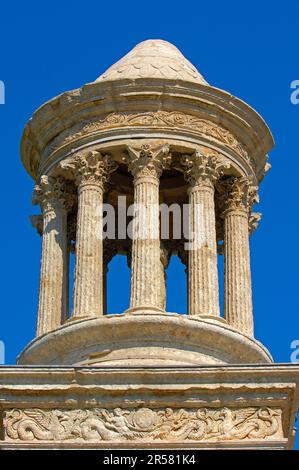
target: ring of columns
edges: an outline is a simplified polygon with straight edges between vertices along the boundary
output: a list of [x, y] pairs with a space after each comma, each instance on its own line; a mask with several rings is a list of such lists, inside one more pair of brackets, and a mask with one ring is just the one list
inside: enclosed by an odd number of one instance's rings
[[[20, 355], [19, 363], [139, 365], [269, 362], [272, 358], [262, 345], [254, 339], [249, 239], [260, 218], [253, 208], [258, 199], [258, 186], [268, 168], [267, 154], [272, 144], [271, 135], [260, 117], [244, 103], [206, 84], [182, 81], [176, 86], [170, 81], [144, 77], [139, 80], [98, 81], [59, 97], [40, 108], [25, 129], [22, 145], [22, 157], [26, 167], [36, 181], [33, 202], [41, 206], [41, 215], [31, 217], [42, 238], [42, 252], [37, 326], [37, 336]], [[107, 315], [106, 296], [106, 279], [109, 263], [118, 252], [126, 256], [131, 271], [130, 304], [125, 312]], [[98, 234], [103, 222], [103, 202], [115, 206], [118, 196], [126, 196], [127, 204], [144, 207], [133, 215], [133, 238], [104, 239]], [[188, 309], [185, 316], [166, 312], [165, 270], [172, 255], [178, 255], [185, 265], [188, 290]], [[167, 204], [189, 204], [189, 233], [193, 235], [191, 247], [186, 248], [187, 239], [171, 237], [161, 240], [159, 206], [161, 200]], [[220, 311], [219, 303], [218, 254], [224, 255], [224, 312]], [[69, 259], [75, 255], [74, 285], [71, 303], [69, 297]], [[163, 110], [156, 100], [163, 90]]]

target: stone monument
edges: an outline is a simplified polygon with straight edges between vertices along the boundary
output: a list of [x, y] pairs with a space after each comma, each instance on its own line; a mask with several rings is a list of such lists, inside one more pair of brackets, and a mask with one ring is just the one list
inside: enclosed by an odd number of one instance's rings
[[[273, 145], [272, 135], [262, 118], [247, 104], [226, 92], [211, 86], [175, 46], [163, 40], [149, 40], [141, 43], [93, 82], [54, 98], [38, 109], [25, 127], [21, 147], [22, 162], [35, 182], [33, 202], [41, 206], [41, 214], [32, 217], [32, 222], [42, 237], [42, 252], [36, 338], [20, 354], [17, 366], [0, 368], [0, 448], [163, 448], [288, 449], [293, 447], [295, 418], [299, 402], [299, 367], [292, 364], [275, 365], [268, 350], [254, 338], [249, 240], [261, 217], [252, 207], [258, 202], [258, 187], [270, 166], [266, 157]], [[126, 256], [131, 272], [130, 304], [125, 312], [106, 313], [106, 279], [109, 263], [117, 253]], [[185, 315], [166, 311], [165, 269], [172, 255], [178, 255], [187, 270], [188, 310]], [[104, 204], [116, 207], [119, 196], [125, 196], [127, 208], [133, 204], [132, 233], [110, 239], [103, 236]], [[162, 201], [167, 206], [188, 207], [188, 235], [161, 237], [159, 205]], [[218, 255], [224, 256], [224, 312], [219, 309]], [[70, 255], [75, 257], [73, 293], [69, 299]]]

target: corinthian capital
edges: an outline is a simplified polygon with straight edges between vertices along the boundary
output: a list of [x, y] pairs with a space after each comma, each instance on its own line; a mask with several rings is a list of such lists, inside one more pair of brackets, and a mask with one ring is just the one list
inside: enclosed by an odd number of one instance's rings
[[50, 208], [55, 204], [59, 204], [63, 209], [70, 210], [74, 203], [74, 196], [68, 183], [63, 177], [51, 177], [44, 175], [40, 178], [40, 182], [35, 187], [32, 201], [34, 205], [40, 204], [44, 211]]
[[98, 184], [104, 186], [108, 180], [111, 173], [116, 170], [118, 165], [116, 163], [109, 155], [104, 155], [98, 151], [90, 151], [77, 154], [61, 162], [60, 167], [64, 170], [70, 171], [73, 175], [78, 185], [90, 183]]
[[128, 164], [129, 171], [133, 174], [134, 178], [143, 177], [150, 177], [159, 178], [162, 173], [163, 169], [170, 167], [171, 156], [169, 148], [167, 145], [161, 146], [155, 148], [148, 145], [149, 144], [144, 144], [139, 148], [127, 147], [127, 151], [128, 155], [124, 157], [124, 161]]
[[223, 181], [217, 185], [220, 194], [219, 197], [220, 202], [220, 206], [222, 210], [246, 210], [249, 214], [253, 205], [259, 202], [258, 192], [258, 188], [253, 185], [251, 178], [247, 177], [231, 177], [224, 181]]
[[202, 183], [215, 184], [218, 179], [223, 175], [224, 169], [228, 169], [230, 166], [228, 162], [218, 156], [213, 154], [209, 155], [204, 154], [199, 151], [195, 151], [192, 155], [183, 155], [181, 159], [181, 170], [184, 172], [184, 176], [186, 180], [191, 186], [195, 186]]

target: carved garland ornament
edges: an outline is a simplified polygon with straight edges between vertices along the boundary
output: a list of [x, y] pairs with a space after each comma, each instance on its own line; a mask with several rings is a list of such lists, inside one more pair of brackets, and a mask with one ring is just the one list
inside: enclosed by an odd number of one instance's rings
[[4, 417], [5, 439], [10, 440], [33, 441], [64, 441], [68, 440], [77, 441], [175, 441], [241, 440], [257, 439], [273, 437], [281, 437], [281, 410], [268, 408], [260, 408], [230, 409], [225, 407], [221, 409], [209, 409], [205, 408], [195, 409], [151, 409], [145, 408], [126, 410], [120, 408], [110, 409], [99, 408], [82, 410], [70, 410], [56, 409], [52, 410], [30, 409], [19, 410], [15, 409], [6, 411]]
[[224, 128], [209, 121], [190, 115], [178, 112], [156, 111], [158, 112], [128, 113], [110, 113], [100, 120], [99, 118], [78, 124], [72, 128], [72, 135], [69, 130], [62, 133], [56, 138], [55, 138], [50, 146], [52, 152], [62, 144], [67, 144], [76, 140], [84, 135], [103, 129], [109, 129], [109, 128], [142, 126], [155, 127], [163, 126], [185, 128], [196, 132], [221, 142], [232, 148], [249, 163], [255, 167], [255, 163], [249, 156], [247, 151], [229, 131]]

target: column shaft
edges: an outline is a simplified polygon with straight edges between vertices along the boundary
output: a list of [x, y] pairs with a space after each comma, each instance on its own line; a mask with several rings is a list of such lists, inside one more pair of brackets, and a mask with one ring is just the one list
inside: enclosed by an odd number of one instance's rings
[[188, 275], [188, 295], [189, 315], [211, 315], [220, 316], [217, 259], [216, 235], [215, 220], [214, 195], [214, 188], [212, 183], [208, 181], [202, 181], [190, 188], [189, 193], [190, 215], [190, 226], [192, 241], [189, 248]]
[[145, 177], [141, 176], [134, 179], [134, 202], [136, 205], [136, 210], [133, 225], [132, 256], [131, 263], [131, 292], [130, 309], [143, 308], [157, 309], [161, 310], [160, 265], [159, 215], [159, 180], [155, 177]]
[[252, 292], [251, 283], [250, 254], [248, 226], [248, 213], [245, 208], [244, 210], [227, 210], [225, 214], [224, 228], [225, 230], [224, 250], [225, 256], [225, 318], [230, 325], [241, 332], [253, 336]]
[[103, 281], [102, 277], [103, 255], [103, 244], [101, 235], [102, 219], [103, 189], [102, 184], [92, 183], [81, 183], [78, 189], [78, 212], [77, 219], [76, 252], [75, 277], [73, 299], [73, 310], [72, 319], [78, 319], [85, 317], [96, 317], [103, 314]]
[[67, 211], [61, 206], [60, 202], [51, 201], [46, 204], [43, 210], [43, 228], [42, 251], [40, 278], [39, 300], [37, 330], [37, 336], [51, 331], [59, 327], [66, 316], [66, 310], [67, 306], [66, 301], [67, 277], [68, 273], [67, 268], [67, 235], [66, 231], [67, 217]]

